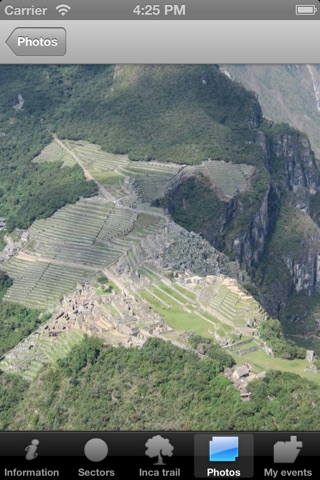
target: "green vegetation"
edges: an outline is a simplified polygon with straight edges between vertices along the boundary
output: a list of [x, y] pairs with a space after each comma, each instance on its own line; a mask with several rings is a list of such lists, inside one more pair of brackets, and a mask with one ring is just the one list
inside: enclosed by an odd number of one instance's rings
[[[290, 207], [290, 194], [283, 197], [280, 213], [275, 229], [269, 243], [267, 251], [258, 269], [254, 272], [256, 281], [264, 295], [271, 295], [275, 294], [271, 290], [272, 285], [278, 284], [279, 292], [292, 289], [290, 287], [292, 280], [288, 266], [293, 259], [298, 263], [303, 264], [306, 251], [305, 245], [312, 238], [312, 242], [316, 245], [320, 245], [320, 236], [317, 230], [316, 224], [311, 220], [309, 216], [302, 213], [299, 209]], [[262, 278], [258, 279], [261, 274]]]
[[142, 297], [151, 305], [154, 310], [162, 314], [164, 319], [170, 326], [179, 331], [184, 331], [193, 332], [204, 337], [212, 337], [209, 331], [214, 328], [214, 324], [199, 317], [193, 312], [187, 311], [180, 305], [162, 292], [154, 289], [151, 293], [144, 291], [141, 293]]
[[58, 360], [63, 358], [71, 351], [73, 347], [81, 342], [84, 336], [83, 332], [72, 328], [70, 331], [62, 332], [56, 337], [50, 337], [43, 332], [39, 337], [38, 332], [32, 334], [25, 339], [22, 346], [16, 349], [14, 357], [9, 358], [5, 357], [0, 363], [0, 370], [11, 372], [11, 371], [18, 372], [26, 380], [30, 382], [36, 377], [45, 364], [55, 364]]
[[200, 351], [201, 355], [205, 355], [214, 361], [218, 363], [221, 372], [226, 368], [230, 368], [235, 365], [233, 358], [228, 354], [219, 346], [211, 339], [204, 338], [198, 335], [193, 335], [189, 338], [189, 342], [193, 349]]
[[210, 180], [202, 174], [195, 176], [189, 177], [179, 184], [176, 189], [169, 191], [168, 196], [166, 200], [168, 209], [174, 220], [176, 222], [188, 230], [197, 232], [202, 231], [219, 221], [225, 210], [225, 203], [217, 197], [212, 188]]
[[[9, 232], [17, 228], [25, 229], [29, 226], [37, 219], [50, 217], [59, 209], [69, 203], [74, 203], [82, 197], [89, 197], [94, 195], [97, 191], [96, 184], [92, 181], [89, 182], [84, 179], [80, 166], [66, 167], [61, 171], [61, 164], [57, 163], [55, 164], [42, 164], [36, 167], [39, 175], [34, 175], [31, 169], [27, 190], [19, 197], [16, 208], [5, 209], [1, 210], [2, 214], [7, 217], [7, 221], [6, 226]], [[14, 185], [7, 186], [9, 193]], [[9, 178], [15, 178], [14, 174]]]
[[21, 400], [27, 389], [27, 382], [19, 376], [15, 375], [9, 375], [0, 371], [0, 429], [5, 430], [10, 429], [11, 423], [14, 419], [18, 405]]
[[281, 323], [285, 332], [287, 337], [302, 347], [316, 351], [317, 358], [320, 358], [320, 351], [319, 320], [320, 310], [320, 295], [316, 292], [311, 296], [301, 293], [296, 293], [291, 295], [285, 308], [280, 314]]
[[[96, 192], [95, 183], [86, 181], [79, 166], [67, 167], [62, 169], [58, 161], [51, 164], [42, 163], [40, 164], [32, 163], [33, 158], [50, 142], [51, 138], [43, 121], [43, 115], [50, 112], [54, 113], [55, 107], [63, 105], [67, 92], [66, 85], [62, 85], [58, 82], [50, 85], [46, 82], [44, 73], [45, 67], [41, 67], [42, 72], [39, 76], [39, 69], [29, 66], [21, 69], [17, 66], [2, 66], [0, 72], [0, 83], [5, 86], [0, 93], [0, 131], [6, 134], [1, 137], [0, 169], [1, 175], [0, 202], [0, 216], [6, 218], [8, 232], [12, 231], [15, 227], [26, 228], [37, 218], [46, 218], [67, 203], [73, 203], [83, 196], [93, 196]], [[19, 93], [25, 100], [25, 108], [16, 111], [12, 108]]]
[[169, 343], [156, 339], [149, 339], [142, 349], [103, 347], [99, 339], [86, 338], [55, 366], [48, 366], [31, 382], [27, 391], [23, 382], [15, 401], [2, 412], [1, 427], [6, 429], [63, 430], [199, 430], [225, 431], [248, 430], [317, 430], [320, 426], [317, 406], [320, 400], [320, 388], [296, 375], [287, 373], [271, 372], [262, 380], [252, 382], [249, 386], [252, 396], [250, 402], [241, 402], [239, 393], [229, 381], [219, 373], [224, 367], [232, 365], [232, 360], [218, 347], [196, 337], [193, 341], [206, 349], [207, 357], [202, 359], [195, 354], [178, 348]]
[[[239, 173], [230, 180], [225, 180], [221, 186], [214, 184], [214, 179], [206, 175], [206, 167], [202, 172], [198, 172], [191, 176], [182, 177], [182, 181], [174, 188], [168, 191], [164, 202], [174, 220], [188, 230], [200, 233], [219, 250], [224, 252], [233, 260], [233, 241], [244, 233], [250, 223], [253, 216], [266, 193], [269, 186], [270, 178], [265, 168], [260, 163], [249, 180], [247, 176], [254, 170], [246, 165], [229, 165], [228, 170], [223, 163], [222, 171], [229, 172], [232, 176], [233, 168], [243, 169], [245, 173]], [[229, 196], [232, 192], [236, 195], [231, 201]], [[242, 190], [246, 184], [246, 190]], [[219, 171], [218, 166], [214, 169]], [[275, 207], [275, 215], [277, 210]]]
[[[237, 84], [230, 82], [215, 66], [199, 65], [190, 66], [186, 65], [125, 65], [116, 67], [101, 65], [36, 65], [30, 66], [1, 66], [0, 83], [6, 86], [0, 99], [5, 114], [0, 128], [12, 142], [13, 134], [22, 133], [21, 145], [27, 146], [23, 122], [29, 121], [28, 133], [32, 133], [30, 142], [35, 156], [50, 141], [45, 126], [60, 137], [80, 140], [84, 139], [102, 146], [107, 152], [126, 153], [135, 160], [155, 159], [193, 164], [208, 158], [254, 164], [261, 151], [251, 141], [253, 136], [248, 127], [259, 114], [256, 97]], [[19, 93], [24, 97], [25, 103], [23, 110], [14, 112], [11, 105]], [[11, 117], [18, 121], [15, 125], [7, 127]]]
[[[270, 176], [280, 201], [267, 200], [275, 218], [263, 218], [260, 223], [269, 222], [267, 240], [271, 239], [259, 268], [253, 265], [252, 277], [268, 309], [282, 305], [280, 313], [286, 333], [292, 341], [287, 341], [278, 323], [273, 320], [260, 324], [260, 334], [280, 359], [268, 358], [264, 352], [256, 351], [240, 358], [255, 365], [294, 369], [303, 375], [303, 350], [292, 343], [317, 345], [317, 305], [310, 314], [310, 302], [304, 316], [296, 311], [295, 325], [289, 324], [295, 303], [288, 301], [289, 311], [281, 301], [292, 292], [292, 275], [288, 269], [291, 260], [298, 261], [305, 256], [304, 240], [312, 237], [318, 250], [318, 230], [308, 216], [292, 208], [285, 179], [287, 164], [285, 158], [269, 159], [270, 175], [266, 170], [263, 151], [256, 141], [262, 115], [255, 96], [221, 74], [216, 66], [175, 66], [171, 65], [139, 66], [26, 65], [0, 67], [0, 83], [5, 86], [0, 93], [0, 170], [0, 216], [6, 219], [8, 232], [30, 226], [31, 242], [25, 249], [30, 258], [12, 258], [6, 267], [15, 284], [5, 275], [0, 276], [1, 297], [12, 303], [0, 303], [0, 354], [8, 350], [40, 324], [38, 314], [26, 307], [45, 309], [58, 301], [80, 281], [111, 263], [126, 251], [129, 264], [138, 269], [131, 247], [163, 224], [163, 219], [147, 214], [136, 215], [101, 199], [85, 200], [98, 192], [95, 183], [84, 178], [81, 165], [116, 199], [123, 196], [127, 174], [132, 177], [141, 199], [159, 206], [168, 183], [178, 170], [169, 163], [198, 165], [209, 158], [213, 160], [206, 172], [187, 177], [170, 192], [163, 203], [176, 221], [189, 230], [200, 232], [219, 249], [247, 264], [246, 252], [238, 254], [235, 241], [247, 235], [249, 248], [266, 233], [252, 226], [252, 221], [268, 191]], [[30, 363], [22, 375], [31, 382], [30, 391], [14, 377], [2, 375], [0, 421], [5, 428], [61, 429], [129, 428], [270, 429], [319, 428], [319, 421], [314, 406], [320, 398], [317, 388], [293, 375], [270, 373], [265, 380], [251, 384], [252, 400], [244, 405], [230, 382], [218, 373], [234, 361], [211, 342], [215, 334], [235, 340], [238, 331], [259, 312], [252, 299], [248, 312], [235, 293], [220, 290], [216, 296], [208, 299], [209, 311], [197, 309], [195, 297], [179, 288], [174, 289], [147, 272], [155, 284], [140, 293], [176, 330], [189, 331], [206, 338], [193, 337], [194, 346], [204, 352], [205, 359], [156, 340], [150, 340], [142, 349], [104, 348], [97, 339], [89, 339], [72, 349], [82, 339], [79, 331], [58, 339], [53, 347], [49, 339], [39, 342], [38, 353], [53, 363], [72, 350], [65, 360], [47, 367], [30, 352]], [[285, 133], [292, 137], [292, 148], [299, 148], [304, 137], [287, 125], [263, 122], [262, 128], [270, 143]], [[315, 194], [310, 205], [312, 219], [319, 223], [319, 198]], [[115, 286], [101, 278], [97, 290], [99, 294], [109, 293]], [[12, 108], [19, 94], [23, 96], [24, 106], [21, 110]], [[49, 130], [64, 140], [64, 147], [53, 142]], [[245, 348], [261, 344], [250, 336]], [[236, 343], [232, 355], [236, 360], [242, 347]], [[6, 388], [11, 405], [3, 397]], [[40, 394], [34, 406], [34, 391]], [[19, 403], [14, 388], [22, 396]], [[3, 231], [0, 237], [0, 249], [3, 245]]]
[[[92, 66], [75, 68], [72, 100], [65, 108], [61, 117], [54, 127], [55, 132], [69, 138], [85, 138], [94, 143], [101, 145], [104, 150], [117, 153], [129, 153], [129, 158], [137, 160], [158, 159], [193, 164], [209, 158], [253, 163], [260, 150], [254, 145], [247, 145], [246, 141], [251, 140], [251, 134], [247, 127], [257, 108], [255, 97], [240, 86], [232, 83], [221, 74], [216, 67], [196, 66], [156, 65], [152, 66], [126, 65], [117, 67], [113, 79], [113, 68]], [[95, 108], [85, 108], [92, 105], [92, 98], [96, 99]], [[50, 123], [54, 122], [51, 114]]]
[[0, 252], [2, 251], [6, 244], [6, 242], [4, 240], [5, 233], [6, 232], [2, 231], [0, 233]]
[[269, 139], [274, 141], [275, 140], [280, 136], [285, 135], [290, 135], [295, 136], [299, 141], [303, 134], [295, 128], [290, 125], [287, 123], [274, 123], [271, 121], [264, 119], [264, 120], [261, 125], [262, 130]]
[[103, 272], [100, 272], [97, 276], [96, 280], [98, 287], [95, 292], [99, 295], [111, 294], [111, 293], [120, 291], [119, 290], [119, 288], [113, 283], [115, 282], [110, 281], [107, 277]]
[[12, 280], [7, 275], [0, 271], [0, 356], [7, 352], [39, 326], [46, 318], [39, 318], [39, 312], [17, 305], [3, 302], [3, 298], [7, 290], [12, 284]]
[[291, 341], [285, 338], [280, 322], [276, 320], [269, 319], [261, 324], [259, 329], [259, 333], [262, 339], [266, 341], [269, 347], [271, 347], [273, 352], [276, 357], [287, 359], [300, 358], [304, 359], [306, 353], [304, 348], [299, 347]]
[[310, 217], [314, 220], [316, 224], [320, 227], [320, 192], [318, 192], [311, 196], [310, 197]]
[[62, 149], [60, 145], [54, 140], [49, 145], [45, 147], [39, 155], [34, 158], [33, 162], [37, 163], [58, 162], [62, 162], [63, 166], [67, 166], [71, 167], [77, 164], [76, 160], [66, 151]]

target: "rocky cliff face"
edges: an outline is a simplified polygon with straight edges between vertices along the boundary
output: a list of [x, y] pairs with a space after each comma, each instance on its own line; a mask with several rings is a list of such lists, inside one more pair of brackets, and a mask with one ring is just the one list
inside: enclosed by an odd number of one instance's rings
[[273, 181], [281, 188], [282, 186], [286, 190], [293, 193], [292, 200], [292, 205], [305, 213], [309, 213], [310, 200], [312, 195], [319, 191], [320, 185], [320, 172], [319, 163], [311, 149], [308, 139], [304, 135], [296, 134], [279, 134], [271, 141], [269, 141], [269, 160], [271, 167], [271, 174], [273, 174]]
[[270, 312], [277, 314], [281, 306], [285, 305], [292, 293], [302, 293], [310, 296], [316, 293], [320, 293], [320, 231], [313, 219], [312, 204], [320, 189], [320, 166], [312, 151], [308, 140], [303, 134], [295, 133], [281, 133], [268, 140], [269, 160], [270, 165], [271, 183], [278, 192], [280, 209], [274, 235], [268, 248], [270, 252], [265, 261], [279, 262], [282, 267], [284, 281], [276, 293], [272, 283], [273, 299], [268, 300]]
[[[243, 267], [247, 270], [259, 263], [266, 251], [267, 246], [275, 226], [276, 221], [278, 217], [280, 205], [279, 194], [272, 184], [269, 184], [257, 208], [252, 214], [247, 225], [236, 238], [226, 236], [226, 244], [227, 250], [231, 252]], [[240, 210], [243, 209], [240, 196], [236, 205]]]
[[[261, 302], [271, 315], [277, 315], [294, 292], [311, 295], [315, 292], [320, 293], [320, 230], [312, 218], [312, 201], [320, 190], [320, 166], [311, 149], [307, 137], [285, 126], [279, 127], [271, 125], [261, 126], [256, 135], [256, 142], [263, 152], [264, 161], [247, 191], [242, 194], [238, 193], [230, 199], [220, 198], [216, 191], [212, 191], [214, 211], [208, 212], [208, 219], [199, 230], [206, 239], [217, 248], [223, 250], [249, 272], [261, 291]], [[185, 207], [189, 212], [192, 207], [199, 209], [196, 202], [192, 205], [189, 198], [183, 198], [185, 181], [190, 181], [182, 174], [167, 196], [169, 212], [175, 217], [175, 213]]]
[[[320, 231], [311, 217], [311, 206], [313, 199], [320, 189], [320, 166], [312, 151], [308, 140], [305, 136], [295, 132], [288, 132], [265, 136], [264, 143], [265, 161], [270, 177], [270, 183], [259, 209], [253, 215], [249, 226], [238, 246], [237, 258], [246, 267], [259, 264], [260, 260], [264, 260], [262, 267], [264, 293], [261, 297], [261, 301], [272, 315], [277, 316], [287, 303], [292, 293], [302, 293], [310, 296], [320, 292]], [[277, 275], [272, 275], [271, 268], [275, 271]], [[260, 133], [260, 142], [264, 134]]]

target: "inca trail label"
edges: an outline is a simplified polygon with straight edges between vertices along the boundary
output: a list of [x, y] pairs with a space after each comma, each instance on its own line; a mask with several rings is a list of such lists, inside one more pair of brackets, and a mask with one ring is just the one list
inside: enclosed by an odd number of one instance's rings
[[173, 469], [169, 469], [163, 468], [159, 470], [157, 469], [148, 470], [144, 469], [139, 469], [139, 476], [142, 477], [149, 477], [147, 476], [156, 477], [178, 477], [181, 475], [180, 470], [180, 468]]

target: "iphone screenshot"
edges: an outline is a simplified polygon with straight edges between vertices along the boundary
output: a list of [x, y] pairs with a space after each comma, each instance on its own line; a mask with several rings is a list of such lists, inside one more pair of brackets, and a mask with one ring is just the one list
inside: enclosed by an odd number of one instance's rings
[[48, 479], [113, 478], [121, 480], [175, 479], [179, 480], [247, 478], [255, 479], [320, 478], [320, 4], [319, 0], [65, 0], [0, 0], [0, 478]]

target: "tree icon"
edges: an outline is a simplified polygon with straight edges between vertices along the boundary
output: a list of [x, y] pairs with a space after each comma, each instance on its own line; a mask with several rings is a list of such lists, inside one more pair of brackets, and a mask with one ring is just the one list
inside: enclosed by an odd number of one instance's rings
[[174, 447], [170, 444], [169, 440], [164, 438], [159, 435], [156, 435], [148, 440], [145, 445], [147, 448], [146, 455], [152, 458], [158, 456], [158, 461], [153, 465], [166, 465], [163, 461], [162, 455], [171, 457], [173, 454]]

